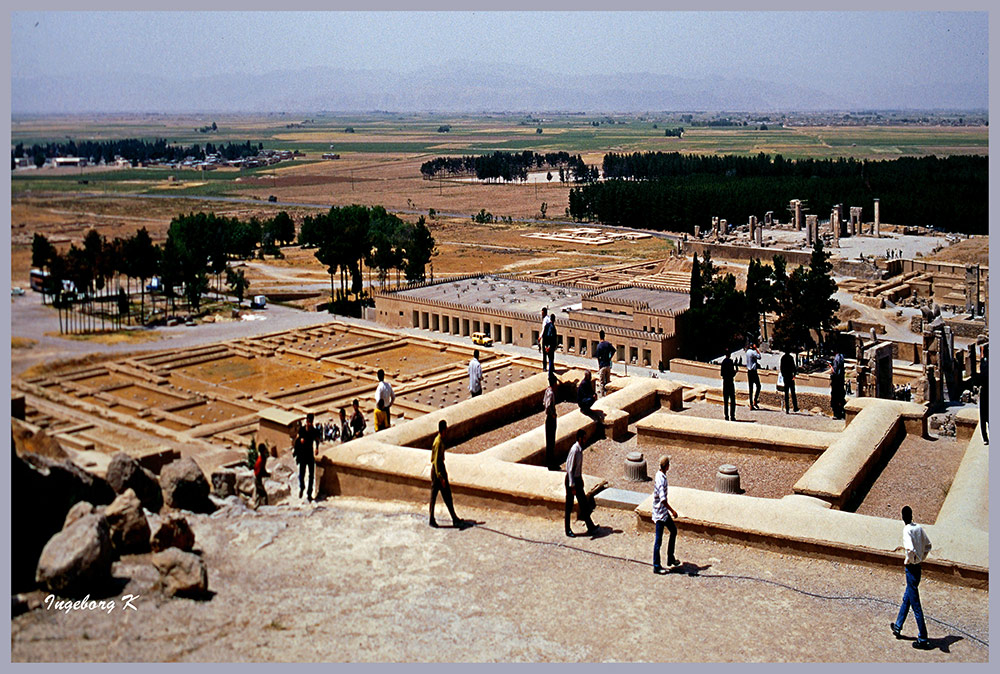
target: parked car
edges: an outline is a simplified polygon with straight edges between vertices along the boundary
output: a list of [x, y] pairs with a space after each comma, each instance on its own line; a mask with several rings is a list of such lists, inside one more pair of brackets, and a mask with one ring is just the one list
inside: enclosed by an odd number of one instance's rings
[[472, 334], [472, 340], [474, 344], [489, 347], [493, 345], [492, 339], [483, 332], [477, 332]]
[[21, 296], [25, 295], [25, 291], [23, 288], [14, 286], [16, 287], [11, 287], [11, 295], [14, 296]]
[[268, 198], [268, 202], [277, 202], [277, 199], [275, 195], [270, 195]]

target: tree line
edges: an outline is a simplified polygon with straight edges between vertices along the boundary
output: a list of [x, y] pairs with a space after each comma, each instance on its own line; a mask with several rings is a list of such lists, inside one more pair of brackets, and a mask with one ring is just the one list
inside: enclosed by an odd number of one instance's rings
[[306, 217], [301, 224], [298, 241], [304, 247], [315, 248], [315, 258], [326, 267], [331, 279], [331, 297], [335, 305], [347, 302], [349, 292], [359, 298], [364, 295], [364, 267], [376, 272], [378, 281], [382, 287], [386, 285], [390, 271], [395, 271], [397, 284], [401, 271], [409, 283], [425, 280], [425, 269], [435, 251], [435, 242], [422, 215], [415, 224], [404, 221], [381, 206], [355, 205], [340, 207], [334, 206], [325, 214]]
[[33, 144], [29, 147], [21, 143], [16, 144], [12, 153], [12, 160], [26, 156], [32, 158], [36, 166], [41, 166], [47, 158], [66, 156], [81, 157], [96, 163], [103, 160], [107, 164], [112, 163], [118, 157], [128, 160], [135, 166], [140, 162], [153, 160], [170, 162], [182, 160], [187, 157], [203, 159], [208, 155], [217, 154], [229, 160], [255, 156], [264, 148], [262, 143], [254, 144], [250, 142], [218, 144], [207, 143], [203, 146], [196, 144], [189, 146], [173, 144], [163, 138], [149, 142], [139, 139], [127, 139], [103, 141], [81, 141], [77, 143], [71, 139], [65, 142], [53, 142], [42, 144]]
[[769, 340], [772, 347], [783, 351], [798, 352], [823, 347], [823, 335], [834, 327], [839, 303], [833, 296], [837, 291], [828, 252], [824, 251], [821, 240], [813, 248], [809, 266], [799, 266], [789, 274], [784, 256], [775, 255], [770, 265], [752, 259], [748, 269], [745, 291], [737, 291], [735, 277], [731, 274], [720, 274], [707, 252], [701, 262], [695, 254], [691, 274], [690, 309], [682, 315], [685, 354], [690, 357], [707, 360], [768, 336], [760, 332], [762, 315], [771, 312], [778, 314]]
[[450, 176], [461, 175], [472, 175], [481, 180], [523, 181], [527, 179], [528, 171], [533, 168], [540, 169], [544, 168], [561, 169], [560, 175], [589, 176], [588, 168], [579, 155], [572, 155], [563, 151], [540, 154], [529, 150], [518, 152], [497, 151], [487, 155], [469, 155], [457, 157], [438, 157], [423, 163], [420, 169], [422, 176], [426, 179], [431, 179], [443, 172]]
[[[295, 240], [295, 226], [290, 216], [282, 210], [273, 218], [262, 220], [254, 217], [247, 221], [204, 213], [180, 215], [171, 220], [165, 244], [154, 244], [145, 228], [126, 238], [116, 237], [110, 240], [92, 229], [87, 232], [80, 248], [74, 242], [63, 254], [43, 235], [35, 233], [32, 243], [32, 266], [48, 272], [43, 292], [60, 311], [60, 329], [94, 329], [98, 318], [104, 326], [107, 316], [118, 325], [133, 318], [131, 303], [133, 281], [137, 281], [140, 295], [139, 322], [145, 321], [146, 282], [158, 276], [170, 310], [174, 310], [178, 287], [192, 310], [199, 310], [203, 295], [210, 290], [210, 275], [214, 276], [217, 293], [223, 289], [222, 274], [226, 276], [225, 283], [241, 303], [249, 284], [242, 271], [228, 268], [229, 261], [273, 254], [281, 255], [278, 245], [290, 243]], [[68, 324], [63, 328], [63, 310]]]
[[[751, 157], [682, 155], [678, 153], [637, 153], [630, 155], [608, 154], [604, 161], [605, 181], [579, 186], [569, 192], [569, 215], [576, 219], [657, 230], [692, 233], [695, 225], [707, 226], [713, 216], [722, 216], [733, 222], [746, 222], [749, 216], [775, 210], [779, 218], [792, 199], [804, 200], [810, 210], [824, 219], [835, 204], [860, 205], [870, 210], [873, 198], [881, 199], [881, 221], [901, 224], [934, 227], [971, 234], [988, 234], [988, 158], [980, 156], [908, 157], [882, 161], [860, 161], [852, 159], [791, 161], [762, 154]], [[862, 217], [873, 219], [871, 211]]]

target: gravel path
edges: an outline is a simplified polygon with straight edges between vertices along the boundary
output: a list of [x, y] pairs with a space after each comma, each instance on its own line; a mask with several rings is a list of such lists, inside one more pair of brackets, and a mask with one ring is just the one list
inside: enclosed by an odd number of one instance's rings
[[934, 650], [923, 652], [909, 647], [915, 630], [911, 617], [904, 626], [905, 640], [896, 641], [888, 630], [904, 586], [903, 572], [800, 557], [680, 535], [677, 546], [681, 570], [661, 577], [650, 573], [651, 533], [635, 533], [632, 513], [599, 509], [593, 515], [603, 534], [597, 538], [565, 539], [560, 521], [466, 507], [457, 493], [456, 511], [480, 524], [464, 531], [427, 527], [425, 504], [332, 498], [308, 508], [305, 504], [191, 517], [214, 597], [209, 601], [161, 598], [152, 588], [157, 576], [140, 556], [116, 564], [116, 575], [130, 579], [122, 592], [140, 593], [137, 613], [59, 613], [41, 608], [11, 619], [12, 661], [461, 661], [478, 662], [673, 661], [988, 662], [988, 649], [962, 632], [988, 642], [989, 593], [925, 579], [920, 588]]

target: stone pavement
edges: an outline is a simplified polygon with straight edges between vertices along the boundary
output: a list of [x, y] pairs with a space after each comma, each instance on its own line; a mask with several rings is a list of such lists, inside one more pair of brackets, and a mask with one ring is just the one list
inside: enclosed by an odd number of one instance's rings
[[[428, 528], [425, 505], [340, 497], [320, 502], [262, 509], [256, 514], [240, 509], [191, 518], [209, 573], [210, 602], [159, 598], [151, 588], [155, 579], [138, 557], [119, 564], [116, 574], [133, 578], [121, 592], [139, 592], [138, 613], [63, 614], [38, 609], [12, 619], [11, 660], [248, 661], [695, 661], [764, 662], [775, 661], [986, 662], [989, 649], [963, 632], [988, 642], [988, 592], [926, 580], [920, 587], [934, 649], [925, 653], [909, 647], [915, 630], [911, 617], [904, 626], [905, 640], [896, 641], [888, 631], [904, 587], [902, 572], [812, 559], [681, 536], [676, 547], [682, 571], [659, 577], [650, 572], [651, 534], [635, 532], [633, 514], [599, 507], [594, 516], [603, 533], [599, 538], [565, 539], [560, 521], [470, 508], [456, 500], [457, 513], [480, 524], [464, 531]], [[840, 600], [806, 594], [869, 598]]]

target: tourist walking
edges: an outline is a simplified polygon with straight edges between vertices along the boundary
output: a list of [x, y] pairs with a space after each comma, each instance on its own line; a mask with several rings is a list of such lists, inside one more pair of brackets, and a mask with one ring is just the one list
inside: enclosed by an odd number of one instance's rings
[[738, 367], [727, 351], [720, 366], [720, 374], [722, 378], [723, 403], [725, 419], [735, 421], [736, 398], [735, 389], [735, 377], [738, 371]]
[[616, 350], [612, 344], [605, 339], [605, 332], [603, 329], [598, 332], [600, 340], [595, 350], [595, 354], [599, 369], [598, 393], [601, 398], [605, 397], [607, 385], [610, 381], [612, 363], [612, 359], [616, 352]]
[[463, 528], [465, 522], [456, 515], [453, 505], [452, 495], [445, 465], [445, 441], [444, 437], [447, 431], [447, 422], [443, 419], [438, 422], [438, 433], [433, 441], [431, 455], [431, 488], [429, 526], [437, 528], [439, 526], [436, 521], [434, 511], [437, 496], [440, 492], [453, 522], [454, 528]]
[[983, 355], [980, 364], [980, 370], [979, 374], [980, 384], [979, 400], [980, 422], [981, 433], [984, 444], [988, 445], [988, 387], [989, 383], [988, 368], [988, 344], [983, 346]]
[[395, 395], [389, 383], [385, 381], [385, 372], [380, 368], [377, 373], [378, 384], [376, 388], [375, 395], [376, 408], [378, 408], [377, 403], [381, 400], [383, 409], [386, 415], [386, 428], [391, 424], [391, 405], [394, 403]]
[[263, 479], [269, 475], [266, 469], [266, 462], [268, 454], [268, 447], [263, 443], [259, 443], [257, 450], [257, 457], [254, 467], [254, 505], [255, 509], [263, 504], [268, 505], [268, 499], [264, 485]]
[[786, 351], [780, 360], [779, 365], [779, 371], [783, 381], [784, 393], [784, 410], [786, 414], [789, 413], [789, 396], [791, 400], [792, 407], [795, 412], [799, 412], [797, 401], [794, 378], [797, 371], [795, 360], [791, 353]]
[[376, 401], [376, 405], [373, 416], [374, 422], [374, 430], [376, 433], [389, 427], [389, 423], [388, 414], [384, 407], [384, 403], [380, 400]]
[[845, 391], [844, 387], [845, 375], [845, 361], [844, 357], [838, 348], [831, 363], [830, 375], [831, 397], [831, 407], [834, 419], [844, 419], [845, 413]]
[[[313, 501], [313, 491], [315, 467], [315, 458], [309, 432], [305, 426], [300, 426], [294, 442], [293, 455], [299, 469], [299, 499], [305, 491], [308, 501]], [[305, 480], [308, 472], [308, 481]]]
[[555, 316], [549, 316], [548, 320], [543, 329], [542, 339], [543, 353], [543, 370], [546, 370], [546, 358], [548, 365], [547, 369], [550, 374], [554, 372], [554, 356], [558, 343], [558, 334], [555, 325]]
[[755, 341], [746, 351], [746, 360], [749, 400], [749, 405], [750, 409], [760, 409], [758, 404], [761, 387], [759, 376], [759, 361], [761, 357]]
[[653, 572], [659, 574], [666, 572], [661, 563], [660, 551], [664, 527], [669, 531], [669, 538], [667, 550], [668, 566], [677, 566], [680, 562], [675, 558], [674, 554], [677, 529], [673, 519], [678, 513], [669, 505], [667, 496], [668, 492], [668, 484], [666, 473], [669, 468], [670, 457], [664, 454], [659, 461], [660, 468], [656, 474], [654, 481], [652, 516], [655, 527], [655, 534], [653, 552]]
[[572, 446], [567, 456], [565, 484], [566, 494], [566, 504], [564, 522], [566, 536], [571, 538], [576, 536], [571, 527], [570, 521], [575, 497], [578, 505], [578, 521], [582, 520], [586, 523], [588, 535], [595, 535], [598, 530], [591, 518], [590, 500], [587, 496], [584, 487], [582, 475], [582, 442], [585, 436], [584, 429], [579, 429], [576, 434], [576, 441]]
[[545, 413], [545, 439], [546, 443], [545, 456], [545, 464], [549, 471], [558, 470], [558, 464], [555, 459], [555, 450], [557, 419], [557, 381], [554, 374], [548, 374], [548, 386], [543, 397], [543, 406]]
[[474, 352], [468, 368], [469, 378], [469, 389], [471, 397], [475, 397], [481, 395], [483, 391], [482, 386], [483, 376], [481, 364], [479, 360], [480, 353], [477, 348]]
[[351, 420], [351, 424], [352, 438], [357, 438], [362, 437], [367, 426], [366, 422], [359, 406], [359, 399], [354, 399], [352, 403], [353, 407], [353, 412]]
[[918, 588], [921, 576], [921, 564], [926, 558], [932, 547], [922, 527], [912, 521], [912, 509], [907, 505], [902, 508], [901, 516], [904, 523], [903, 534], [903, 545], [897, 547], [894, 551], [905, 550], [904, 563], [906, 586], [898, 615], [895, 622], [891, 623], [891, 630], [897, 639], [902, 638], [901, 630], [910, 608], [912, 607], [919, 636], [912, 646], [919, 649], [929, 649], [931, 646], [928, 639]]

